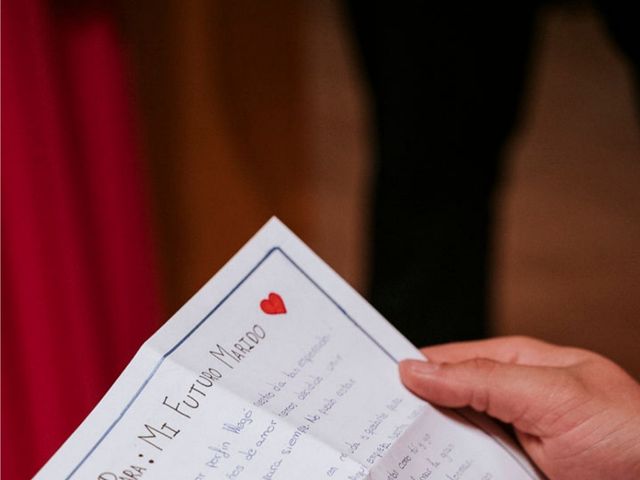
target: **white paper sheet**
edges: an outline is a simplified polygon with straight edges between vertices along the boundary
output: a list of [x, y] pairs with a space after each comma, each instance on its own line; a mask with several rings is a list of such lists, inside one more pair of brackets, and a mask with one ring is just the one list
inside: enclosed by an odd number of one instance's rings
[[216, 275], [145, 344], [92, 413], [35, 477], [39, 479], [217, 479], [234, 480], [325, 479], [442, 480], [540, 479], [520, 450], [487, 418], [465, 413], [437, 410], [405, 390], [399, 379], [396, 362], [405, 358], [420, 358], [420, 353], [344, 281], [277, 220], [273, 219]]

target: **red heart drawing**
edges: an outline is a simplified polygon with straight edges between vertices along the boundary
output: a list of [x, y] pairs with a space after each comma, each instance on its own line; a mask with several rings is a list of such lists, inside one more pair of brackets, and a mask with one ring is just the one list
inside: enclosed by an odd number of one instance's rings
[[260, 307], [264, 313], [272, 315], [277, 314], [283, 314], [287, 312], [285, 305], [281, 297], [276, 293], [272, 293], [269, 294], [267, 299], [263, 299], [260, 303]]

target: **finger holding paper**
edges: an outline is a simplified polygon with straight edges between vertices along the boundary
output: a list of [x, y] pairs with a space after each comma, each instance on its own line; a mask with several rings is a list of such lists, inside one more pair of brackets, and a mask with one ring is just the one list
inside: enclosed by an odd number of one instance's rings
[[439, 363], [446, 362], [451, 363], [478, 358], [486, 358], [505, 363], [542, 366], [566, 366], [596, 354], [582, 349], [567, 347], [559, 347], [537, 339], [521, 336], [512, 336], [510, 337], [500, 337], [482, 340], [450, 343], [421, 348], [421, 352], [429, 359]]
[[429, 347], [422, 350], [431, 361], [404, 361], [400, 366], [402, 381], [416, 394], [435, 404], [452, 408], [470, 407], [514, 426], [521, 444], [538, 466], [553, 480], [617, 478], [631, 479], [640, 477], [640, 386], [618, 366], [603, 357], [584, 350], [554, 346], [543, 342], [518, 337]]

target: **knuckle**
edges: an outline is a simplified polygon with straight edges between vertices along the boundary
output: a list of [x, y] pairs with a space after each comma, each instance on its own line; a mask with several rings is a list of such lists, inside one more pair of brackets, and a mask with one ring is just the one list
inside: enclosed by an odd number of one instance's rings
[[495, 361], [489, 359], [483, 358], [475, 358], [470, 361], [472, 368], [482, 375], [490, 376], [495, 370], [497, 365]]
[[469, 404], [474, 410], [485, 412], [490, 409], [491, 397], [490, 393], [495, 383], [495, 375], [498, 367], [498, 363], [492, 360], [483, 358], [475, 358], [469, 361], [473, 370], [473, 374], [478, 381], [471, 382], [474, 386], [469, 393]]
[[483, 412], [487, 412], [490, 406], [489, 395], [487, 388], [480, 388], [476, 388], [471, 391], [469, 402], [468, 402], [470, 407], [477, 411]]
[[581, 348], [573, 347], [561, 347], [566, 357], [571, 359], [574, 362], [594, 361], [598, 362], [607, 361], [608, 359], [595, 352]]
[[567, 368], [560, 370], [560, 374], [555, 376], [555, 381], [550, 384], [549, 396], [556, 401], [565, 401], [574, 400], [586, 395], [586, 386], [583, 381], [581, 373], [577, 370], [573, 368]]
[[541, 340], [529, 336], [521, 335], [517, 335], [515, 336], [511, 336], [510, 339], [511, 342], [514, 347], [522, 349], [532, 348], [536, 347], [549, 346], [550, 344]]

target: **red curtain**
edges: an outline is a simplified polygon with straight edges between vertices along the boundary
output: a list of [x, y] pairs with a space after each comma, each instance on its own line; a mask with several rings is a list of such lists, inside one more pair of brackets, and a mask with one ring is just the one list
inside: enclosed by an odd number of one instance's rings
[[113, 20], [101, 5], [91, 2], [49, 2], [45, 0], [2, 0], [2, 479], [30, 478], [92, 409], [143, 341], [162, 320], [151, 221], [147, 203], [143, 165], [136, 150], [134, 120], [130, 110], [127, 78]]

